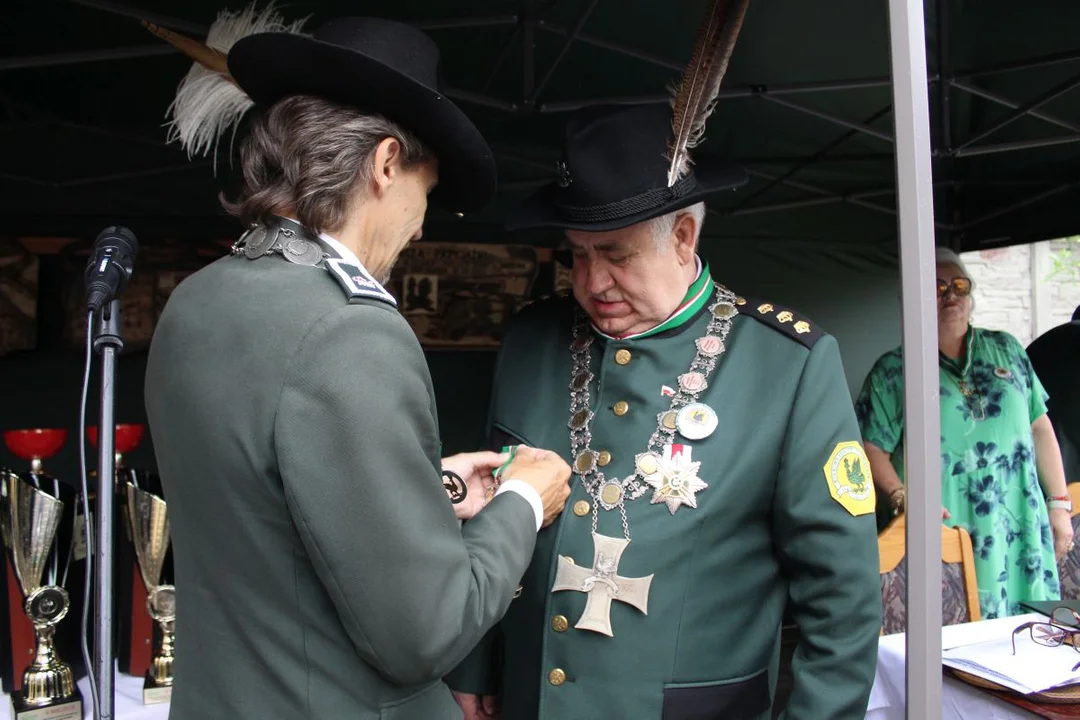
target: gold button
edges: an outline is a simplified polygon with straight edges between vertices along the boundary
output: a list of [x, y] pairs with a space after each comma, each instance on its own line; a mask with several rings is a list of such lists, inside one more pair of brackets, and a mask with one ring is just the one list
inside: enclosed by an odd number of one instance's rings
[[631, 358], [631, 352], [626, 349], [621, 349], [616, 352], [615, 356], [615, 360], [617, 364], [622, 365], [626, 365], [630, 362]]
[[741, 297], [737, 297], [735, 301], [737, 305], [742, 306], [746, 304], [746, 300], [745, 299]]
[[552, 618], [551, 624], [554, 631], [560, 633], [565, 632], [569, 626], [568, 619], [562, 615], [557, 615]]
[[549, 672], [549, 682], [555, 686], [561, 686], [566, 680], [566, 672], [559, 668], [555, 668]]
[[621, 416], [625, 415], [628, 411], [629, 407], [627, 401], [619, 401], [613, 406], [614, 415]]
[[600, 451], [597, 463], [601, 466], [605, 466], [609, 464], [611, 460], [611, 456], [608, 451], [604, 450], [605, 451]]
[[589, 503], [584, 500], [578, 500], [573, 506], [573, 510], [574, 514], [580, 517], [587, 515], [590, 511], [591, 508]]

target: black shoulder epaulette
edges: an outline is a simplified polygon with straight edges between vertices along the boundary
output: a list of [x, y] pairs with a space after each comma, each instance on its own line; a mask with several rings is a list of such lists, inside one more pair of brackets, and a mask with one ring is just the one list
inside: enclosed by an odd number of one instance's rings
[[807, 318], [785, 307], [757, 299], [747, 297], [744, 304], [739, 304], [738, 310], [740, 315], [751, 317], [811, 349], [825, 332], [821, 327], [813, 323]]

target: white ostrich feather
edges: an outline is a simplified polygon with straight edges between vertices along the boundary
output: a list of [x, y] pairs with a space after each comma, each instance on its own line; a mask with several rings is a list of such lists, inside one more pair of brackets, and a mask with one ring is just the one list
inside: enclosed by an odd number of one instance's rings
[[[169, 129], [168, 142], [178, 141], [190, 157], [213, 153], [216, 174], [217, 147], [221, 137], [231, 128], [230, 149], [241, 120], [253, 105], [253, 101], [244, 93], [228, 74], [206, 66], [197, 60], [179, 85], [176, 95], [167, 112], [173, 118], [166, 124]], [[276, 10], [272, 2], [260, 12], [253, 3], [240, 12], [222, 11], [209, 29], [204, 45], [224, 56], [238, 40], [252, 34], [268, 32], [300, 33], [307, 18], [288, 23]]]

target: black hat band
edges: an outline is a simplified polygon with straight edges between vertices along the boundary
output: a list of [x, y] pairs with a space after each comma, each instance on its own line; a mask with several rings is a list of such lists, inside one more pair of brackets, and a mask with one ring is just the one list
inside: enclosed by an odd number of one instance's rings
[[693, 172], [689, 172], [670, 187], [656, 188], [635, 196], [600, 205], [580, 206], [565, 204], [556, 199], [553, 203], [565, 219], [576, 222], [594, 223], [620, 219], [661, 207], [690, 193], [697, 185]]

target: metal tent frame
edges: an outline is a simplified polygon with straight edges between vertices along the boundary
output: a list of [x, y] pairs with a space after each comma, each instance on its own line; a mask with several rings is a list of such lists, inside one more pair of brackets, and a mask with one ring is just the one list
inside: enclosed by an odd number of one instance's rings
[[[446, 95], [462, 102], [514, 115], [561, 113], [606, 103], [644, 104], [669, 102], [665, 94], [566, 100], [544, 98], [544, 92], [573, 44], [580, 43], [670, 70], [681, 70], [683, 63], [588, 34], [584, 29], [599, 0], [586, 0], [571, 28], [546, 20], [537, 9], [537, 0], [520, 0], [518, 13], [428, 20], [414, 23], [425, 31], [513, 25], [514, 33], [498, 52], [486, 81], [477, 89], [447, 88]], [[846, 131], [828, 144], [803, 158], [759, 158], [749, 163], [751, 176], [767, 181], [765, 187], [747, 195], [731, 207], [709, 210], [714, 215], [730, 217], [777, 212], [838, 203], [896, 216], [899, 210], [872, 200], [896, 196], [896, 188], [850, 192], [793, 179], [794, 174], [822, 163], [850, 159], [835, 152], [855, 136], [869, 137], [882, 145], [881, 154], [869, 156], [879, 160], [898, 151], [894, 135], [870, 125], [895, 113], [891, 104], [864, 118], [850, 118], [818, 109], [796, 99], [800, 96], [889, 87], [893, 78], [885, 76], [783, 84], [747, 84], [721, 90], [720, 99], [770, 103]], [[1080, 124], [1042, 110], [1045, 105], [1080, 85], [1080, 71], [1032, 99], [1017, 100], [979, 85], [979, 80], [1016, 71], [1080, 61], [1079, 48], [1010, 62], [932, 74], [922, 73], [945, 109], [958, 91], [1011, 110], [1006, 116], [967, 137], [958, 139], [947, 112], [942, 112], [938, 129], [939, 147], [931, 149], [931, 157], [941, 162], [1080, 142]], [[176, 53], [170, 45], [157, 44], [16, 57], [0, 59], [0, 71], [158, 56]], [[933, 226], [950, 237], [1032, 206], [1080, 186], [1080, 180], [1069, 178], [960, 223], [938, 218]], [[208, 27], [113, 0], [68, 0], [73, 4], [132, 19], [144, 19], [174, 30], [203, 37]], [[57, 188], [71, 187], [190, 170], [192, 165], [183, 163], [147, 171], [107, 174], [53, 182], [7, 173], [5, 179]], [[489, 94], [492, 81], [513, 53], [521, 54], [523, 68], [520, 97], [508, 99]], [[1022, 117], [1036, 118], [1057, 133], [1051, 137], [1021, 141], [993, 142], [993, 136]], [[502, 184], [503, 189], [531, 189], [551, 180], [555, 168], [496, 150], [496, 157], [503, 162], [530, 166], [543, 174], [539, 179]], [[538, 32], [563, 37], [560, 52], [541, 73], [536, 61], [535, 45]], [[949, 67], [947, 14], [938, 3], [938, 51], [943, 69]], [[789, 201], [751, 203], [778, 185], [798, 192], [802, 197]], [[951, 191], [960, 186], [953, 181], [936, 186]], [[71, 125], [75, 129], [100, 132], [89, 126]], [[965, 180], [964, 185], [980, 185], [979, 181]]]

